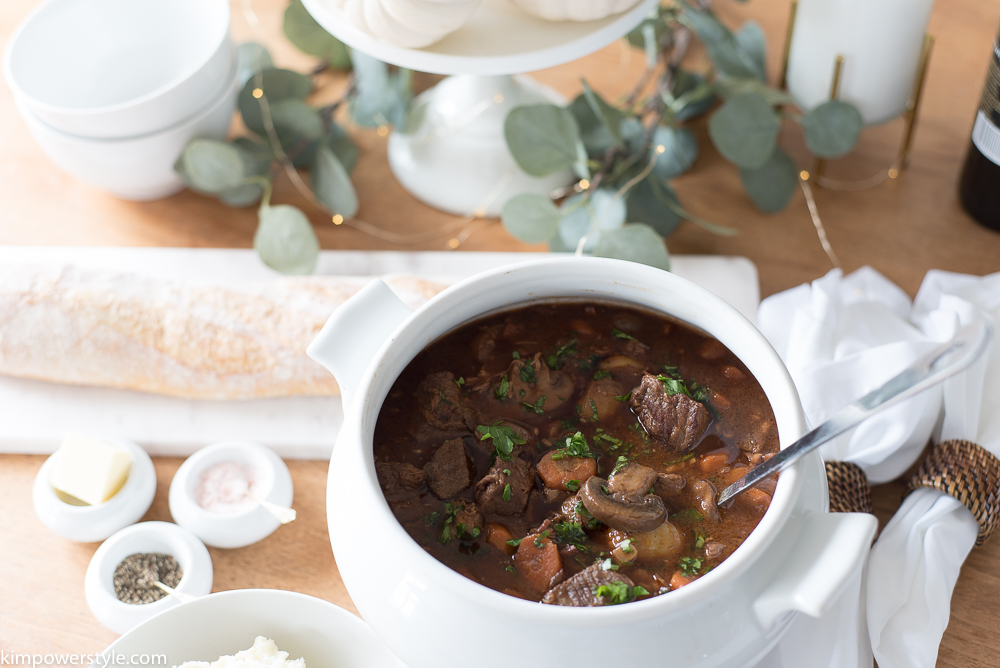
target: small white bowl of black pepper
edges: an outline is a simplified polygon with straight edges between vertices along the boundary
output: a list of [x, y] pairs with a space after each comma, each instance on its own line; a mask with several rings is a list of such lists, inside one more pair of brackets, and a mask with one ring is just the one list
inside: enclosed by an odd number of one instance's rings
[[[211, 558], [205, 544], [187, 529], [171, 523], [152, 521], [135, 524], [119, 531], [106, 540], [95, 553], [85, 575], [85, 599], [95, 617], [106, 627], [121, 635], [148, 618], [181, 603], [183, 599], [205, 595], [211, 592], [214, 574]], [[168, 594], [166, 590], [173, 590], [177, 594]]]

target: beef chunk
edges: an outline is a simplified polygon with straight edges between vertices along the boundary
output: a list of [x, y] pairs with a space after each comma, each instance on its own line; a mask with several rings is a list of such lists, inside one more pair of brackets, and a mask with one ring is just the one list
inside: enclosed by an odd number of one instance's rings
[[437, 429], [444, 431], [464, 431], [466, 427], [465, 418], [460, 393], [453, 374], [449, 372], [438, 372], [429, 375], [421, 382], [416, 391], [421, 413], [428, 424]]
[[596, 564], [589, 567], [548, 591], [542, 599], [542, 603], [548, 604], [579, 607], [592, 607], [606, 605], [606, 597], [597, 597], [594, 593], [595, 588], [617, 582], [623, 582], [630, 588], [634, 586], [633, 581], [625, 575], [617, 571], [602, 569], [600, 564]]
[[461, 539], [475, 539], [479, 537], [484, 529], [485, 525], [484, 517], [477, 506], [473, 503], [459, 502], [462, 503], [462, 508], [455, 516], [453, 523], [457, 537]]
[[[482, 511], [487, 514], [508, 516], [522, 513], [525, 509], [534, 480], [534, 473], [532, 465], [520, 458], [515, 451], [510, 461], [497, 457], [492, 467], [477, 484], [475, 489], [476, 499]], [[504, 498], [507, 488], [507, 500]]]
[[686, 453], [695, 447], [708, 425], [709, 415], [705, 406], [683, 394], [668, 395], [662, 383], [653, 375], [645, 372], [639, 384], [632, 392], [631, 406], [637, 413], [640, 422], [647, 432], [658, 444], [676, 454]]
[[[506, 397], [516, 402], [515, 406], [526, 404], [536, 405], [544, 395], [545, 399], [539, 406], [543, 411], [548, 412], [557, 408], [572, 398], [575, 388], [572, 378], [567, 374], [550, 369], [542, 359], [541, 353], [537, 353], [531, 360], [517, 359], [512, 361], [506, 373], [510, 388]], [[534, 412], [529, 412], [525, 415], [534, 416]]]
[[626, 354], [633, 357], [642, 357], [649, 350], [649, 346], [644, 344], [637, 340], [633, 339], [628, 341], [624, 348]]
[[428, 484], [435, 496], [442, 499], [450, 498], [466, 488], [471, 484], [473, 476], [462, 439], [452, 439], [441, 445], [435, 452], [431, 459], [424, 467], [424, 471]]
[[379, 483], [387, 500], [401, 500], [417, 492], [424, 483], [425, 475], [423, 471], [408, 463], [394, 462], [376, 462], [376, 471]]
[[639, 502], [653, 488], [657, 478], [657, 471], [649, 467], [632, 462], [628, 464], [618, 471], [612, 474], [608, 481], [608, 491], [617, 498], [633, 502]]

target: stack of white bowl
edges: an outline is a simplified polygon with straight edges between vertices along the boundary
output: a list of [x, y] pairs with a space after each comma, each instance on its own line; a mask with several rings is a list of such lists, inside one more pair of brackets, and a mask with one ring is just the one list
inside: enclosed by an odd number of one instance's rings
[[150, 200], [165, 197], [184, 188], [172, 167], [187, 143], [197, 137], [224, 139], [230, 126], [237, 96], [237, 55], [229, 33], [230, 15], [228, 0], [47, 0], [25, 19], [10, 40], [4, 60], [4, 75], [31, 133], [50, 159], [67, 173], [125, 200]]

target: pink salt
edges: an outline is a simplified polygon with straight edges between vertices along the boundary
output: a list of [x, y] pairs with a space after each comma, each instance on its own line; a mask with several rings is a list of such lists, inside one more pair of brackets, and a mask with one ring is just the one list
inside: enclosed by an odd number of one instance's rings
[[226, 461], [211, 466], [202, 473], [195, 491], [196, 500], [199, 506], [210, 512], [218, 514], [234, 514], [248, 509], [256, 503], [247, 496], [247, 492], [254, 493], [258, 483], [255, 470], [234, 461]]

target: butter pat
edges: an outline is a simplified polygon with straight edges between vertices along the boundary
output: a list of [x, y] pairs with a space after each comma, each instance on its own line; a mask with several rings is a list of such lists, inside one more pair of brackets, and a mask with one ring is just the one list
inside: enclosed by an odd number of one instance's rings
[[120, 490], [127, 480], [131, 466], [131, 455], [127, 450], [80, 433], [70, 432], [65, 436], [54, 464], [50, 478], [50, 484], [58, 491], [91, 505], [96, 505], [110, 499]]

